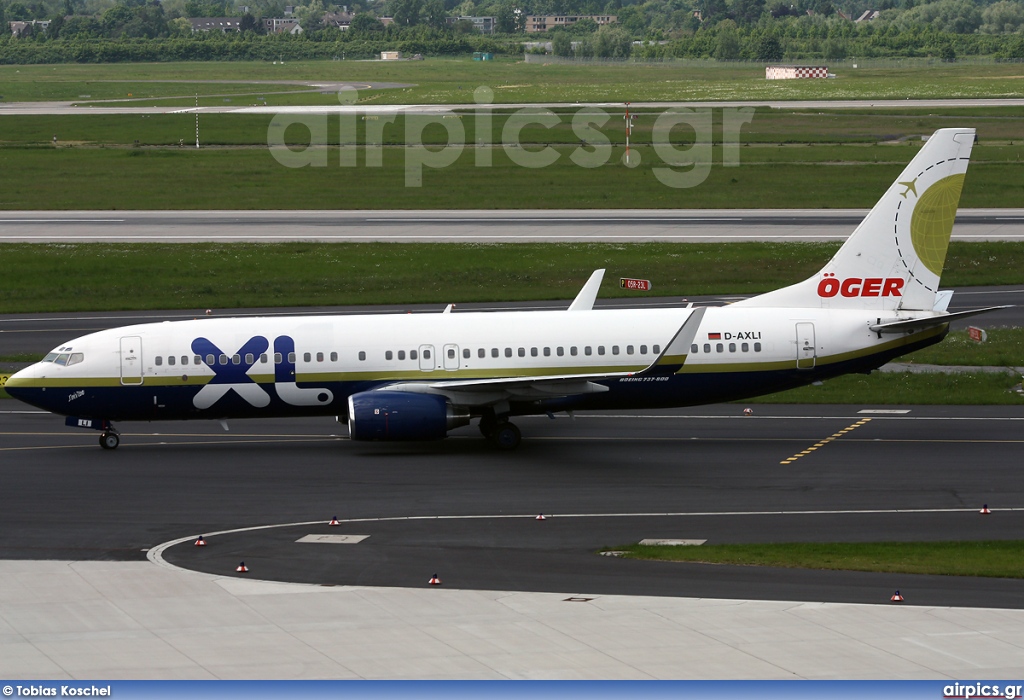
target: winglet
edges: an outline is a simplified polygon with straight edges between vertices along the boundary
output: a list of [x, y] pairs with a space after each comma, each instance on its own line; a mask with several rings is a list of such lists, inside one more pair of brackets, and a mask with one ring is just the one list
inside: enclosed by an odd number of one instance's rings
[[567, 310], [570, 311], [585, 311], [592, 310], [606, 269], [599, 269], [594, 271]]

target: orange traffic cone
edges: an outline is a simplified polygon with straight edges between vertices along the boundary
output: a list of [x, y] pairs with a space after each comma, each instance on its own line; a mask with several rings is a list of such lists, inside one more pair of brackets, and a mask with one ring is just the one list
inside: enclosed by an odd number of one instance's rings
[[981, 514], [991, 514], [991, 512], [987, 504], [986, 503], [980, 511]]
[[904, 598], [897, 589], [893, 595], [892, 595], [890, 600], [893, 602], [904, 602]]
[[236, 568], [236, 572], [241, 573], [246, 573], [250, 570], [248, 569], [243, 560]]
[[438, 578], [436, 573], [434, 574], [433, 574], [429, 581], [429, 585], [441, 585], [441, 580]]
[[536, 516], [535, 520], [542, 521], [547, 519], [546, 516], [545, 517], [542, 513], [537, 516]]
[[329, 526], [338, 526], [341, 524], [340, 523], [336, 517], [332, 517], [332, 520], [329, 522]]

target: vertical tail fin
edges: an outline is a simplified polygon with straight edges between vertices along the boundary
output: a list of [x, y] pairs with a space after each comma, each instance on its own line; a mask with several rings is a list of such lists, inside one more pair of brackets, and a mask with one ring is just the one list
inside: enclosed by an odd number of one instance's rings
[[936, 131], [834, 256], [816, 275], [800, 283], [743, 301], [736, 305], [768, 307], [821, 307], [884, 310], [933, 310], [962, 187], [974, 140], [974, 128], [950, 128]]

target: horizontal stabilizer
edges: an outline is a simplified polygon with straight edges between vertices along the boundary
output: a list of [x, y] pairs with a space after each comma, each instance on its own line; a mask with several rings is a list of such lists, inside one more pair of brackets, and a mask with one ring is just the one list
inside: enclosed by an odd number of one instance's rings
[[883, 323], [877, 323], [870, 326], [871, 331], [879, 333], [899, 333], [922, 330], [943, 325], [955, 320], [969, 317], [1000, 309], [1011, 308], [1011, 306], [997, 306], [985, 308], [911, 319], [891, 321]]

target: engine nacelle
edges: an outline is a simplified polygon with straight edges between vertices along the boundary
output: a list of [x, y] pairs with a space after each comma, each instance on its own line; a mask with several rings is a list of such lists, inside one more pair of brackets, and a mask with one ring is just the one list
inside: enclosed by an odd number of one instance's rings
[[449, 430], [469, 423], [469, 415], [456, 413], [445, 397], [431, 394], [381, 390], [364, 392], [352, 395], [348, 400], [348, 424], [351, 439], [363, 441], [420, 441], [441, 439], [446, 437]]

